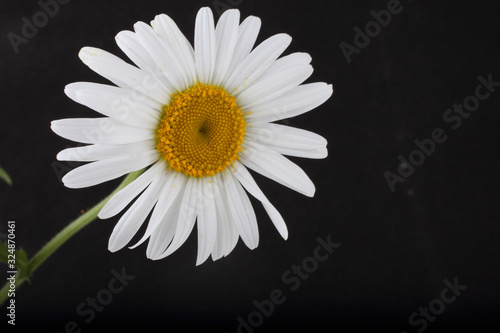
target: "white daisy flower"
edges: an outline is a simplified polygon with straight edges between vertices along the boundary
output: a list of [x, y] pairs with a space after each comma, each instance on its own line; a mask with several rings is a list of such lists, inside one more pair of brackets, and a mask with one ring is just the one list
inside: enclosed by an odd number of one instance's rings
[[50, 127], [60, 137], [90, 145], [62, 150], [57, 156], [58, 160], [91, 162], [76, 168], [64, 176], [63, 183], [70, 188], [82, 188], [102, 183], [145, 168], [145, 172], [109, 200], [98, 215], [102, 220], [117, 215], [136, 199], [119, 220], [109, 240], [109, 250], [114, 252], [127, 245], [151, 213], [144, 236], [131, 249], [149, 239], [146, 253], [148, 258], [156, 260], [172, 254], [186, 241], [196, 223], [198, 236], [197, 266], [211, 256], [214, 261], [230, 253], [240, 237], [251, 250], [258, 246], [259, 236], [256, 216], [246, 191], [261, 202], [282, 237], [287, 240], [288, 232], [283, 218], [259, 188], [247, 168], [305, 195], [312, 197], [316, 191], [314, 185], [303, 170], [283, 155], [311, 158], [327, 157], [326, 140], [315, 133], [271, 122], [302, 114], [324, 103], [332, 95], [332, 86], [325, 83], [301, 84], [312, 74], [311, 57], [305, 53], [295, 53], [279, 58], [292, 40], [287, 34], [275, 34], [253, 49], [261, 24], [260, 18], [250, 16], [241, 23], [239, 10], [225, 11], [216, 25], [210, 8], [202, 8], [196, 16], [194, 48], [167, 14], [157, 15], [150, 25], [138, 21], [134, 26], [134, 31], [121, 31], [116, 37], [117, 44], [136, 66], [100, 49], [84, 47], [79, 54], [81, 60], [93, 70], [116, 85], [79, 82], [66, 85], [65, 92], [71, 99], [96, 111], [105, 117], [55, 120]]

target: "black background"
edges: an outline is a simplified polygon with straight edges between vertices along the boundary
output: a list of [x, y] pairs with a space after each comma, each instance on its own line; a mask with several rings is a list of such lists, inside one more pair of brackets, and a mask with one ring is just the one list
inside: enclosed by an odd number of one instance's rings
[[[307, 198], [256, 174], [255, 179], [286, 220], [291, 236], [283, 242], [260, 204], [253, 200], [260, 229], [260, 247], [250, 252], [241, 241], [228, 257], [196, 267], [196, 231], [174, 255], [156, 262], [145, 258], [145, 245], [133, 250], [125, 249], [113, 254], [107, 250], [108, 238], [119, 217], [94, 222], [71, 239], [34, 273], [31, 284], [24, 284], [16, 293], [17, 325], [49, 332], [64, 332], [66, 323], [73, 320], [84, 333], [107, 327], [175, 330], [191, 328], [236, 332], [239, 317], [246, 318], [257, 309], [252, 302], [266, 300], [274, 289], [282, 290], [286, 299], [255, 331], [262, 332], [285, 328], [338, 331], [381, 328], [388, 332], [415, 331], [422, 326], [410, 326], [408, 316], [440, 296], [444, 279], [456, 279], [468, 288], [427, 327], [426, 332], [458, 331], [473, 328], [482, 331], [496, 326], [500, 302], [499, 269], [498, 152], [499, 90], [486, 100], [454, 131], [443, 119], [444, 111], [474, 94], [479, 74], [500, 82], [500, 22], [498, 1], [400, 1], [404, 9], [347, 64], [339, 45], [342, 41], [353, 45], [355, 25], [362, 28], [373, 19], [369, 11], [386, 9], [388, 1], [277, 1], [233, 0], [243, 17], [257, 15], [263, 20], [259, 41], [283, 31], [295, 38], [286, 53], [301, 51], [311, 53], [315, 72], [307, 82], [322, 81], [335, 85], [334, 97], [313, 112], [288, 120], [286, 124], [315, 131], [329, 139], [329, 157], [324, 160], [294, 159], [310, 176], [318, 188], [314, 198]], [[53, 168], [57, 152], [73, 144], [50, 132], [50, 120], [73, 117], [94, 117], [98, 115], [64, 96], [64, 85], [77, 81], [107, 82], [82, 64], [76, 54], [82, 46], [96, 46], [125, 58], [113, 39], [120, 30], [130, 30], [136, 21], [150, 22], [157, 13], [168, 13], [192, 42], [196, 11], [203, 6], [211, 6], [217, 16], [213, 1], [94, 1], [74, 0], [60, 7], [59, 12], [15, 53], [6, 35], [11, 32], [21, 35], [22, 17], [30, 18], [41, 9], [36, 1], [1, 0], [1, 78], [0, 163], [12, 176], [13, 186], [0, 183], [0, 232], [6, 233], [8, 220], [16, 220], [16, 242], [31, 255], [68, 223], [113, 190], [120, 180], [76, 191], [64, 187]], [[414, 140], [428, 138], [435, 128], [442, 128], [448, 137], [392, 194], [383, 172], [397, 172], [399, 155], [406, 157], [416, 148]], [[87, 324], [75, 311], [77, 306], [108, 286], [113, 270], [124, 269], [136, 278]], [[318, 237], [327, 238], [342, 245], [292, 292], [281, 276], [292, 266], [313, 255]], [[2, 326], [7, 321], [2, 309]]]

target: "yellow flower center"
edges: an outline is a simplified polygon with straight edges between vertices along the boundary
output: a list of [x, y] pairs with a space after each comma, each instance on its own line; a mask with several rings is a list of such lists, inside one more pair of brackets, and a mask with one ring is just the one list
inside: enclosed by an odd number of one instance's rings
[[197, 83], [192, 87], [173, 95], [169, 105], [164, 108], [163, 113], [156, 136], [157, 143], [156, 147], [170, 167], [176, 171], [194, 177], [210, 176], [222, 171], [237, 159], [245, 133], [245, 123], [241, 109], [237, 107], [236, 99], [223, 88], [205, 84]]

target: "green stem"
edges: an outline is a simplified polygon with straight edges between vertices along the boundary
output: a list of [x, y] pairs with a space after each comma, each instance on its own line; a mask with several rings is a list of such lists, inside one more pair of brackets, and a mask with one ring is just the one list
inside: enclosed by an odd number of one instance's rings
[[[53, 238], [37, 253], [28, 261], [26, 271], [28, 272], [27, 276], [22, 277], [20, 272], [17, 273], [16, 278], [16, 291], [20, 287], [39, 266], [54, 252], [71, 237], [84, 227], [94, 220], [95, 220], [99, 212], [111, 197], [138, 177], [144, 170], [141, 170], [130, 173], [114, 191], [104, 199], [92, 208], [71, 223], [62, 230]], [[0, 305], [4, 303], [7, 299], [10, 286], [10, 282], [7, 282], [0, 291]]]

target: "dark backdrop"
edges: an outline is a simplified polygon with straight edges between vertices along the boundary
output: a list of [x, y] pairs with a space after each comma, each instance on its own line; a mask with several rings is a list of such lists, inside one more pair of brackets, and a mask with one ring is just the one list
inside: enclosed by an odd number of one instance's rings
[[[54, 166], [56, 153], [72, 144], [50, 132], [50, 120], [72, 117], [92, 117], [98, 114], [73, 102], [63, 94], [64, 85], [77, 81], [107, 82], [82, 64], [76, 54], [82, 46], [97, 46], [125, 58], [113, 39], [120, 30], [129, 30], [137, 20], [148, 22], [158, 13], [168, 13], [192, 42], [196, 11], [202, 6], [223, 6], [235, 5], [244, 17], [255, 14], [263, 20], [259, 41], [283, 31], [295, 38], [286, 53], [301, 51], [311, 53], [315, 72], [307, 82], [324, 81], [335, 85], [334, 97], [313, 112], [289, 120], [286, 124], [312, 130], [328, 138], [329, 156], [323, 160], [294, 159], [310, 176], [318, 188], [314, 198], [307, 198], [257, 175], [256, 180], [285, 218], [291, 235], [283, 242], [260, 204], [254, 201], [261, 238], [259, 247], [250, 252], [241, 241], [228, 257], [196, 267], [196, 231], [174, 255], [157, 262], [145, 258], [145, 245], [133, 250], [124, 249], [112, 255], [107, 249], [108, 238], [119, 217], [96, 221], [75, 236], [34, 273], [31, 284], [25, 284], [16, 292], [17, 327], [30, 326], [38, 331], [63, 332], [68, 322], [75, 322], [74, 331], [92, 332], [102, 328], [160, 328], [166, 331], [191, 328], [236, 332], [240, 318], [256, 326], [239, 330], [261, 332], [286, 328], [337, 331], [380, 328], [393, 332], [439, 332], [473, 328], [483, 331], [498, 324], [499, 292], [499, 212], [497, 207], [499, 182], [498, 134], [500, 91], [494, 92], [477, 106], [473, 105], [479, 75], [500, 82], [498, 1], [401, 1], [402, 10], [379, 32], [373, 29], [371, 41], [351, 55], [349, 64], [339, 45], [343, 42], [354, 46], [355, 27], [362, 29], [375, 18], [369, 13], [387, 8], [389, 1], [259, 1], [254, 0], [188, 1], [95, 1], [73, 0], [59, 7], [59, 11], [15, 52], [7, 36], [11, 32], [21, 36], [24, 16], [29, 20], [42, 8], [36, 1], [2, 0], [0, 5], [1, 27], [1, 79], [0, 164], [12, 175], [13, 186], [0, 183], [0, 232], [5, 233], [8, 220], [16, 220], [16, 241], [31, 255], [68, 223], [112, 191], [119, 180], [86, 189], [72, 190], [64, 187]], [[425, 140], [439, 127], [447, 138], [402, 182], [397, 182], [392, 193], [384, 174], [406, 172], [397, 157], [417, 157], [415, 140]], [[112, 270], [121, 271], [136, 277], [86, 324], [91, 314], [79, 315], [75, 309], [89, 297], [106, 297]], [[287, 271], [305, 261], [309, 266], [319, 237], [342, 245], [302, 279]], [[442, 308], [441, 296], [446, 281], [455, 282], [468, 287]], [[260, 315], [254, 301], [265, 305], [276, 288], [283, 294], [268, 317]], [[446, 110], [466, 101], [476, 110], [459, 122]], [[418, 309], [431, 306], [435, 310], [424, 320]], [[2, 326], [7, 322], [2, 309]]]

